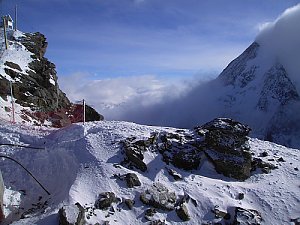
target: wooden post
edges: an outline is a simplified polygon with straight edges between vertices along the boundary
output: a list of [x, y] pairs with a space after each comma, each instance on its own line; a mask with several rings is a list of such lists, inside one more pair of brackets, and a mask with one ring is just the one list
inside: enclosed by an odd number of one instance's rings
[[17, 31], [17, 5], [15, 5], [15, 21], [14, 30]]
[[4, 37], [5, 41], [6, 51], [8, 48], [8, 43], [6, 29], [6, 19], [4, 15], [3, 17], [3, 21], [4, 33]]
[[4, 186], [4, 182], [3, 180], [1, 170], [0, 172], [0, 222], [2, 222], [5, 218], [3, 206], [4, 202], [2, 201], [4, 201], [3, 197], [4, 195], [4, 191], [5, 187]]
[[56, 109], [58, 112], [59, 106], [59, 91], [58, 84], [56, 88], [57, 88], [57, 94], [56, 105]]
[[86, 114], [85, 110], [86, 106], [85, 100], [83, 98], [83, 124], [85, 124]]
[[11, 93], [11, 97], [12, 111], [12, 123], [15, 123], [15, 110], [14, 105], [13, 94], [12, 83], [10, 80], [10, 87]]

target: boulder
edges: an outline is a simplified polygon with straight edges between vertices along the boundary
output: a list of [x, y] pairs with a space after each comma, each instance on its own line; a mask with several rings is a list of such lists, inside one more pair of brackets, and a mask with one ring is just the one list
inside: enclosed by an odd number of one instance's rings
[[145, 212], [145, 218], [150, 221], [151, 221], [154, 216], [157, 212], [158, 211], [154, 208], [149, 208], [151, 209], [147, 209]]
[[191, 170], [198, 169], [201, 163], [206, 157], [203, 151], [197, 145], [195, 140], [196, 138], [189, 133], [185, 132], [175, 133], [168, 133], [164, 132], [164, 133], [159, 134], [159, 138], [160, 142], [158, 144], [158, 150], [162, 155], [164, 160], [167, 164], [172, 163], [175, 167], [186, 170]]
[[167, 170], [170, 176], [171, 175], [173, 177], [175, 181], [182, 180], [183, 179], [181, 175], [179, 173], [172, 169], [168, 168], [167, 169]]
[[59, 213], [58, 211], [59, 217], [59, 225], [84, 225], [85, 223], [85, 211], [83, 207], [78, 203], [74, 204], [76, 205], [65, 206], [59, 209]]
[[132, 165], [137, 168], [144, 172], [147, 170], [147, 166], [143, 161], [144, 158], [143, 153], [147, 150], [145, 146], [143, 145], [141, 145], [141, 141], [135, 141], [135, 138], [127, 138], [127, 139], [121, 142], [123, 146], [125, 154], [125, 160], [121, 163], [124, 164], [128, 164], [129, 162], [129, 166]]
[[130, 210], [132, 209], [135, 203], [134, 200], [129, 199], [125, 199], [124, 201], [127, 206]]
[[187, 208], [185, 204], [181, 204], [180, 206], [176, 208], [176, 213], [179, 218], [184, 221], [188, 221], [190, 220], [190, 216]]
[[262, 218], [259, 212], [255, 210], [251, 209], [245, 209], [238, 207], [236, 207], [235, 210], [235, 215], [233, 223], [233, 225], [260, 225], [262, 222]]
[[125, 175], [125, 179], [128, 187], [131, 188], [135, 187], [136, 186], [141, 186], [141, 183], [138, 177], [135, 173], [128, 173]]
[[252, 157], [250, 151], [250, 147], [248, 143], [248, 135], [250, 131], [249, 127], [231, 119], [225, 118], [217, 118], [208, 123], [207, 123], [200, 127], [195, 128], [196, 132], [202, 135], [204, 134], [204, 142], [205, 152], [214, 165], [217, 172], [221, 173], [226, 176], [234, 178], [240, 180], [244, 180], [250, 177], [251, 168], [251, 163]]
[[156, 182], [158, 183], [154, 183], [152, 187], [146, 190], [140, 195], [140, 199], [144, 204], [152, 206], [152, 207], [161, 209], [166, 210], [173, 210], [175, 207], [177, 197], [176, 196], [175, 192], [170, 192], [163, 184]]
[[96, 201], [94, 205], [96, 209], [100, 209], [103, 210], [107, 209], [111, 207], [112, 203], [116, 203], [118, 201], [114, 193], [112, 192], [103, 192], [105, 193], [101, 193]]

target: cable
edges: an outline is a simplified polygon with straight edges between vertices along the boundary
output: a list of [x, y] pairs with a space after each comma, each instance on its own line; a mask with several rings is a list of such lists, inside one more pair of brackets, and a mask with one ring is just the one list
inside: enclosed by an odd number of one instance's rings
[[8, 156], [2, 155], [0, 155], [0, 158], [5, 158], [13, 161], [19, 165], [33, 178], [40, 186], [48, 195], [51, 195], [49, 191], [34, 177], [32, 173], [28, 170], [20, 163], [16, 160]]
[[0, 146], [11, 146], [20, 147], [34, 149], [43, 150], [46, 148], [39, 147], [35, 147], [23, 145], [13, 144], [11, 144], [7, 143], [9, 144], [4, 144], [0, 143]]

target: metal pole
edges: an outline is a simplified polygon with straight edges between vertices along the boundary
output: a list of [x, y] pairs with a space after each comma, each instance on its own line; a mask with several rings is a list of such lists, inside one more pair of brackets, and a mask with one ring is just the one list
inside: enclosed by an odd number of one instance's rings
[[5, 41], [6, 51], [8, 48], [8, 43], [6, 29], [6, 19], [4, 15], [3, 17], [3, 21], [4, 33], [4, 37]]
[[85, 113], [86, 104], [84, 98], [83, 101], [83, 124], [85, 124], [86, 112]]
[[12, 111], [12, 123], [15, 123], [15, 110], [14, 105], [13, 94], [12, 83], [10, 80], [10, 85], [11, 97]]
[[15, 23], [14, 30], [17, 31], [17, 5], [15, 5]]

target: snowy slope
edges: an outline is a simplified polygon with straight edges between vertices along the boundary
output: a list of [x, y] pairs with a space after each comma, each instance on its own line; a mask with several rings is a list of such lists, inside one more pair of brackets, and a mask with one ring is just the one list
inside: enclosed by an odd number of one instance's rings
[[[155, 182], [159, 182], [178, 195], [187, 194], [197, 202], [197, 206], [191, 202], [187, 205], [191, 218], [189, 222], [184, 222], [178, 218], [175, 212], [159, 210], [156, 214], [157, 219], [166, 220], [166, 224], [198, 224], [221, 221], [210, 211], [216, 208], [221, 211], [230, 212], [236, 206], [248, 209], [254, 209], [260, 212], [263, 219], [262, 224], [291, 224], [290, 220], [300, 217], [299, 207], [300, 203], [300, 173], [296, 168], [300, 169], [299, 150], [287, 148], [273, 143], [261, 141], [257, 139], [250, 139], [251, 150], [255, 156], [259, 156], [263, 151], [268, 153], [264, 160], [272, 160], [279, 167], [268, 174], [254, 173], [248, 180], [242, 182], [217, 174], [210, 163], [204, 164], [200, 169], [189, 172], [175, 168], [177, 172], [182, 175], [183, 180], [176, 181], [167, 173], [165, 164], [160, 154], [156, 152], [146, 152], [144, 161], [148, 166], [148, 170], [143, 172], [126, 168], [120, 165], [123, 157], [120, 141], [133, 136], [143, 139], [149, 138], [150, 134], [154, 132], [165, 132], [176, 133], [176, 128], [168, 128], [144, 126], [126, 122], [104, 121], [72, 125], [62, 129], [40, 129], [22, 126], [12, 126], [3, 122], [0, 126], [0, 143], [8, 143], [46, 148], [42, 150], [7, 146], [1, 146], [1, 154], [11, 156], [19, 161], [36, 176], [39, 180], [50, 192], [50, 196], [40, 187], [17, 165], [7, 160], [2, 161], [0, 168], [3, 174], [6, 188], [5, 193], [5, 208], [8, 218], [6, 222], [16, 221], [12, 224], [58, 224], [58, 211], [62, 206], [73, 205], [78, 202], [87, 209], [86, 220], [88, 225], [109, 221], [109, 224], [141, 224], [148, 223], [144, 216], [145, 211], [149, 207], [142, 204], [139, 198], [139, 194]], [[122, 201], [129, 198], [135, 200], [134, 208], [130, 211], [121, 201], [113, 205], [115, 212], [108, 212], [111, 210], [94, 210], [92, 215], [91, 210], [99, 194], [106, 191], [113, 192]], [[135, 173], [143, 185], [129, 189], [123, 180], [118, 179], [116, 175], [121, 175], [129, 172]], [[246, 196], [241, 201], [237, 197], [241, 192]], [[281, 156], [284, 160], [280, 160]]]

